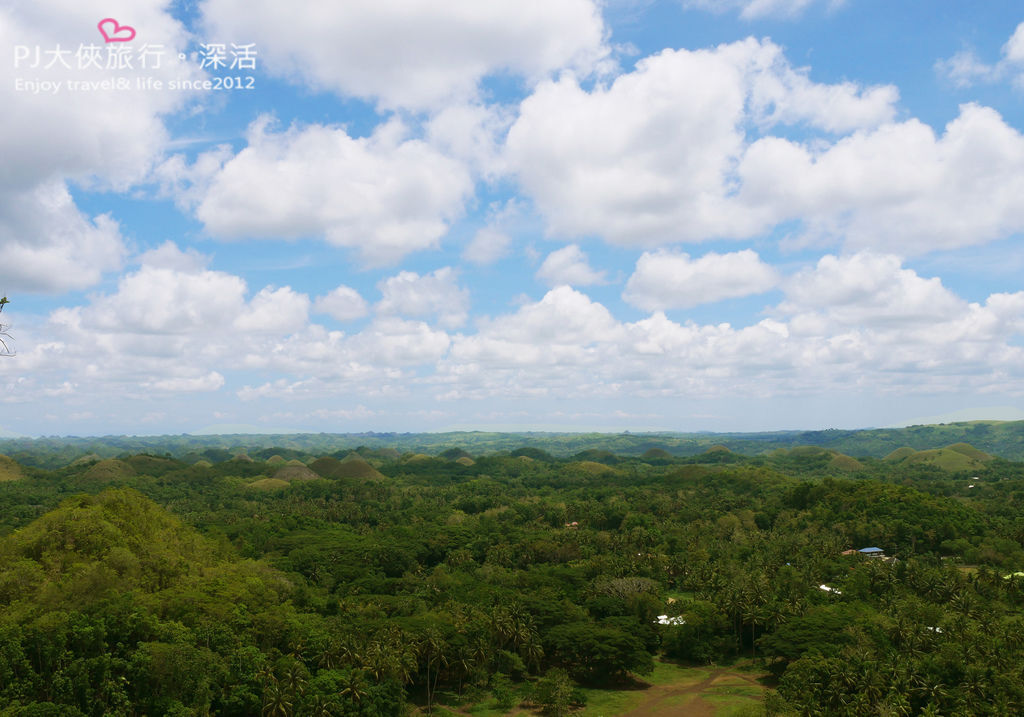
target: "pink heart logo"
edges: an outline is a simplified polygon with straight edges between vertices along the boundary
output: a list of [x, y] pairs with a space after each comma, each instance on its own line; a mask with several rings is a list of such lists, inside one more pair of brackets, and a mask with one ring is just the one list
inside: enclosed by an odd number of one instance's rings
[[117, 42], [128, 42], [135, 38], [136, 32], [133, 27], [126, 25], [120, 25], [114, 18], [105, 18], [100, 21], [97, 26], [106, 43]]

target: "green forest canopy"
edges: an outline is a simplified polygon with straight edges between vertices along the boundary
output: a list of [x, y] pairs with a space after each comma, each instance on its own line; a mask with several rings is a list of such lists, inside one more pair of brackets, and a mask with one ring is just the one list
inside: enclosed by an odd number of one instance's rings
[[[0, 619], [0, 715], [203, 714], [403, 714], [407, 706], [465, 699], [559, 712], [581, 697], [574, 686], [627, 687], [650, 671], [656, 658], [699, 664], [752, 658], [775, 677], [764, 710], [797, 714], [1009, 714], [1024, 711], [1024, 582], [1013, 574], [1024, 569], [1024, 466], [961, 440], [877, 457], [804, 444], [747, 457], [721, 441], [690, 457], [648, 444], [640, 456], [592, 446], [568, 455], [551, 444], [518, 445], [500, 453], [478, 452], [468, 443], [420, 454], [378, 444], [317, 454], [294, 444], [190, 445], [184, 453], [103, 455], [111, 442], [49, 444], [56, 452], [31, 464], [0, 457], [0, 462]], [[883, 548], [885, 559], [842, 554], [868, 545]], [[961, 456], [967, 463], [944, 464], [928, 451]]]

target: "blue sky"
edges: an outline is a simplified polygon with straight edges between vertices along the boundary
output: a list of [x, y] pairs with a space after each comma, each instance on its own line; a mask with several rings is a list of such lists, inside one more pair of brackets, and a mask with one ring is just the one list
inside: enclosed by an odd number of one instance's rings
[[966, 4], [867, 0], [447, 0], [371, 0], [291, 6], [267, 0], [0, 3], [0, 39], [8, 56], [0, 86], [0, 290], [12, 300], [3, 313], [18, 354], [0, 361], [0, 432], [26, 435], [261, 431], [586, 430], [752, 430], [885, 426], [932, 420], [1024, 417], [1024, 13], [1017, 2]]

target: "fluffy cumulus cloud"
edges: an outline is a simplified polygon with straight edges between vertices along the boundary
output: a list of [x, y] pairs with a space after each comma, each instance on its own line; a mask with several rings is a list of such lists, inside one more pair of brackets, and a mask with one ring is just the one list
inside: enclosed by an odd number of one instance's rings
[[204, 0], [201, 11], [210, 37], [230, 38], [236, 42], [255, 42], [269, 70], [319, 89], [376, 100], [388, 107], [427, 108], [474, 96], [481, 79], [495, 73], [511, 73], [531, 79], [570, 65], [587, 72], [606, 56], [605, 31], [599, 7], [593, 0], [564, 0], [554, 3], [543, 0], [447, 0], [441, 3], [424, 0], [352, 0], [342, 3], [285, 5], [271, 0]]
[[[311, 382], [324, 389], [374, 392], [406, 378], [406, 368], [434, 364], [447, 352], [451, 340], [445, 331], [420, 321], [382, 314], [361, 331], [350, 336], [309, 322], [310, 297], [289, 287], [265, 287], [252, 295], [241, 277], [204, 268], [205, 259], [166, 244], [142, 256], [143, 264], [122, 278], [114, 292], [94, 297], [88, 305], [56, 309], [43, 326], [36, 326], [19, 336], [30, 349], [19, 355], [17, 370], [23, 376], [8, 399], [24, 400], [48, 386], [62, 386], [58, 397], [75, 400], [98, 395], [145, 401], [155, 395], [213, 392], [223, 389], [231, 372], [250, 371], [298, 377], [287, 381], [269, 380], [264, 386], [244, 389], [239, 396], [281, 395]], [[345, 295], [337, 289], [326, 297], [329, 308]], [[448, 281], [445, 272], [440, 272], [440, 283]]]
[[314, 307], [316, 312], [332, 316], [339, 321], [349, 321], [361, 318], [368, 313], [367, 302], [355, 289], [347, 286], [341, 285], [332, 290], [325, 295], [317, 298]]
[[505, 107], [480, 103], [462, 103], [443, 107], [434, 113], [426, 123], [425, 138], [430, 144], [451, 157], [463, 162], [484, 178], [492, 180], [500, 176], [504, 170], [504, 163], [501, 151], [501, 142], [514, 118], [510, 110]]
[[370, 138], [352, 138], [343, 128], [319, 126], [294, 127], [282, 132], [272, 132], [266, 117], [249, 127], [248, 146], [226, 162], [213, 177], [196, 211], [210, 233], [222, 237], [262, 237], [293, 238], [321, 236], [336, 246], [357, 248], [365, 261], [374, 265], [391, 262], [412, 251], [436, 247], [473, 188], [467, 168], [421, 141], [405, 137], [405, 129], [397, 120], [379, 126]]
[[451, 339], [445, 331], [435, 328], [422, 321], [412, 321], [396, 317], [381, 317], [374, 321], [363, 331], [351, 338], [349, 349], [354, 357], [371, 365], [391, 367], [413, 366], [436, 363], [448, 350]]
[[701, 304], [762, 293], [775, 287], [779, 280], [777, 272], [750, 249], [725, 254], [709, 253], [693, 260], [688, 254], [664, 250], [646, 252], [638, 259], [634, 273], [628, 281], [623, 296], [627, 302], [644, 310], [653, 311], [688, 308]]
[[436, 316], [440, 324], [448, 328], [456, 328], [466, 321], [469, 308], [469, 292], [458, 285], [456, 272], [450, 267], [445, 267], [423, 276], [406, 270], [379, 283], [378, 287], [383, 296], [375, 308], [378, 313], [384, 315], [397, 315], [419, 317]]
[[128, 274], [119, 281], [116, 292], [96, 298], [86, 312], [81, 306], [70, 310], [84, 329], [95, 329], [112, 333], [206, 335], [231, 327], [234, 320], [241, 315], [245, 307], [246, 283], [239, 277], [221, 272], [204, 270], [196, 272], [144, 265], [137, 271]]
[[[0, 282], [23, 291], [62, 291], [96, 284], [102, 273], [119, 267], [127, 252], [115, 221], [104, 216], [88, 217], [75, 206], [67, 190], [67, 181], [88, 187], [123, 189], [144, 178], [165, 147], [168, 136], [161, 119], [193, 99], [188, 92], [127, 91], [111, 87], [80, 90], [70, 84], [102, 81], [121, 76], [131, 82], [143, 75], [165, 82], [172, 78], [190, 79], [199, 74], [193, 65], [177, 63], [177, 53], [185, 49], [188, 33], [167, 11], [167, 3], [157, 0], [134, 2], [118, 0], [102, 8], [115, 17], [131, 17], [140, 38], [163, 54], [159, 68], [153, 54], [144, 68], [136, 46], [105, 48], [96, 26], [97, 14], [94, 5], [57, 0], [42, 0], [33, 3], [7, 4], [0, 9], [0, 42], [8, 51], [8, 60], [0, 64], [0, 103], [5, 109], [5, 126], [0, 143], [0, 259]], [[125, 52], [129, 65], [110, 70], [111, 50]], [[89, 52], [78, 50], [91, 45], [100, 53], [95, 63], [88, 62]]]
[[[570, 76], [543, 84], [523, 102], [521, 114], [509, 132], [506, 157], [555, 236], [598, 236], [618, 245], [647, 247], [682, 241], [751, 237], [795, 221], [794, 243], [842, 243], [847, 250], [882, 248], [908, 255], [975, 245], [1010, 236], [1024, 228], [1024, 136], [990, 108], [968, 103], [940, 134], [919, 120], [894, 120], [897, 93], [890, 87], [861, 88], [851, 84], [821, 85], [790, 66], [774, 43], [751, 40], [702, 51], [666, 51], [638, 62], [635, 71], [620, 76], [610, 85], [586, 90]], [[772, 134], [777, 126], [795, 124], [809, 127], [810, 136], [802, 141]], [[753, 123], [761, 136], [748, 132]]]
[[[398, 401], [590, 398], [596, 399], [808, 395], [838, 393], [860, 386], [879, 392], [943, 392], [951, 386], [1024, 395], [1024, 353], [1016, 338], [1024, 334], [1024, 292], [994, 294], [976, 304], [960, 298], [935, 278], [923, 277], [892, 256], [865, 252], [827, 257], [781, 281], [785, 299], [749, 326], [670, 320], [659, 306], [683, 301], [657, 283], [650, 286], [652, 315], [634, 322], [618, 320], [608, 308], [577, 289], [562, 285], [506, 314], [478, 321], [474, 329], [453, 334], [445, 330], [443, 308], [463, 300], [452, 275], [446, 269], [425, 276], [400, 274], [383, 283], [376, 315], [356, 333], [331, 330], [309, 321], [310, 298], [287, 287], [250, 292], [240, 277], [207, 269], [185, 253], [163, 246], [111, 293], [95, 297], [88, 306], [56, 310], [44, 329], [34, 329], [24, 337], [31, 348], [18, 356], [20, 379], [7, 381], [6, 401], [28, 400], [46, 388], [62, 401], [95, 392], [137, 399], [228, 390], [242, 400], [278, 399], [312, 401], [329, 395]], [[660, 258], [691, 272], [704, 259], [712, 273], [734, 261], [733, 272], [759, 268], [757, 257], [709, 255], [696, 260], [677, 253]], [[234, 371], [261, 378], [241, 387], [230, 387]]]
[[119, 269], [128, 252], [116, 221], [108, 213], [89, 218], [77, 208], [63, 180], [51, 179], [25, 190], [0, 192], [0, 283], [5, 291], [56, 292], [87, 288], [99, 282], [104, 272]]
[[140, 265], [155, 268], [169, 269], [186, 273], [195, 273], [204, 269], [209, 265], [210, 257], [193, 248], [182, 249], [172, 241], [168, 240], [162, 244], [141, 254], [137, 260]]
[[761, 138], [748, 149], [739, 169], [741, 202], [753, 211], [774, 213], [778, 219], [801, 219], [809, 237], [842, 238], [849, 249], [887, 248], [907, 255], [980, 244], [1024, 230], [1024, 205], [1017, 199], [1024, 194], [1024, 137], [991, 109], [968, 103], [938, 137], [930, 127], [915, 119], [849, 135], [830, 146], [818, 147], [777, 138]]
[[290, 287], [265, 287], [251, 299], [243, 312], [234, 321], [235, 328], [247, 332], [285, 334], [300, 330], [306, 325], [311, 303], [307, 295], [293, 291]]
[[940, 323], [965, 313], [968, 304], [946, 288], [938, 278], [922, 278], [914, 271], [902, 267], [902, 261], [896, 256], [864, 252], [845, 257], [825, 256], [812, 268], [801, 271], [786, 280], [786, 299], [778, 309], [787, 314], [819, 314], [840, 325], [852, 327], [891, 327], [896, 328]]
[[495, 368], [536, 365], [567, 367], [597, 360], [596, 346], [614, 341], [621, 336], [621, 328], [607, 308], [567, 285], [550, 290], [540, 301], [523, 306], [512, 314], [485, 321], [476, 334], [460, 337], [452, 347], [450, 368], [458, 367], [456, 374], [475, 373], [488, 367]]
[[26, 330], [26, 344], [32, 347], [19, 358], [19, 368], [28, 378], [27, 390], [38, 389], [39, 384], [68, 386], [68, 399], [100, 395], [113, 399], [147, 400], [151, 395], [218, 391], [225, 383], [224, 372], [239, 365], [239, 356], [248, 351], [264, 351], [270, 333], [290, 330], [304, 322], [308, 298], [289, 289], [266, 288], [248, 299], [248, 286], [239, 276], [206, 269], [207, 258], [169, 243], [141, 255], [139, 268], [123, 276], [113, 292], [94, 296], [88, 304], [54, 310], [46, 323]]
[[744, 125], [754, 120], [766, 128], [778, 123], [801, 123], [827, 131], [876, 126], [891, 119], [896, 93], [890, 88], [861, 88], [851, 84], [825, 86], [811, 82], [805, 73], [792, 69], [774, 43], [750, 39], [708, 50], [667, 50], [639, 61], [634, 72], [618, 76], [611, 85], [585, 90], [571, 74], [541, 85], [522, 104], [520, 116], [509, 131], [506, 150], [509, 166], [546, 218], [552, 234], [568, 236], [599, 235], [617, 244], [643, 246], [720, 236], [745, 237], [766, 229], [779, 218], [774, 207], [747, 206], [736, 201], [734, 169], [747, 147]]
[[1020, 89], [1024, 89], [1024, 21], [1018, 25], [1008, 41], [1002, 48], [1000, 60], [993, 64], [984, 63], [972, 50], [963, 50], [949, 58], [937, 61], [934, 67], [938, 73], [951, 81], [955, 86], [963, 88], [979, 83], [999, 82], [1008, 79], [1015, 83]]
[[618, 322], [605, 307], [572, 288], [560, 287], [509, 315], [483, 323], [476, 335], [458, 335], [434, 378], [446, 398], [459, 399], [494, 396], [713, 397], [836, 394], [860, 386], [882, 392], [943, 392], [968, 385], [974, 390], [1024, 394], [1024, 373], [1018, 364], [1024, 352], [1013, 340], [1024, 331], [1024, 293], [994, 294], [983, 303], [969, 303], [951, 293], [936, 280], [922, 278], [890, 256], [860, 255], [848, 257], [825, 257], [819, 265], [798, 274], [786, 283], [787, 300], [770, 312], [776, 315], [743, 327], [674, 322], [659, 311], [637, 322]]
[[576, 286], [585, 286], [604, 283], [606, 272], [593, 269], [590, 265], [587, 256], [577, 244], [571, 244], [548, 255], [537, 271], [537, 277], [549, 285], [554, 286], [565, 284]]

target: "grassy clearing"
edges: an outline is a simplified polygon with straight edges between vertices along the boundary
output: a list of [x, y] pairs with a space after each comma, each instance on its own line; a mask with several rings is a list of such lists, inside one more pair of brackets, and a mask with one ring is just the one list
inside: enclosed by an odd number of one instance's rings
[[584, 717], [611, 717], [625, 713], [638, 707], [646, 698], [646, 690], [610, 690], [582, 689], [587, 699], [587, 704], [578, 714]]
[[[580, 717], [614, 717], [650, 708], [660, 714], [668, 714], [676, 710], [683, 715], [686, 706], [699, 700], [713, 707], [716, 717], [750, 717], [761, 714], [760, 701], [766, 689], [752, 681], [762, 676], [765, 672], [748, 660], [742, 660], [732, 665], [720, 667], [697, 667], [683, 666], [668, 662], [656, 661], [653, 672], [641, 679], [650, 686], [638, 689], [607, 689], [581, 688], [587, 700], [586, 706], [574, 714]], [[533, 711], [517, 706], [507, 711], [499, 708], [492, 695], [460, 700], [455, 693], [439, 693], [438, 698], [441, 705], [434, 706], [434, 714], [443, 716], [504, 717], [511, 715], [533, 715]], [[517, 702], [525, 698], [529, 689], [516, 689]]]
[[712, 673], [711, 669], [706, 667], [686, 667], [670, 662], [655, 661], [655, 669], [651, 674], [644, 677], [644, 681], [657, 686], [688, 687], [699, 683], [709, 678]]
[[742, 676], [725, 676], [715, 681], [712, 685], [700, 695], [703, 700], [715, 708], [716, 717], [739, 717], [749, 715], [761, 714], [760, 702], [763, 697], [765, 689], [759, 685], [753, 684]]
[[612, 717], [636, 711], [650, 710], [659, 714], [667, 714], [678, 709], [682, 713], [686, 706], [700, 699], [714, 707], [716, 715], [727, 717], [760, 714], [759, 702], [766, 689], [751, 681], [763, 675], [763, 671], [748, 661], [742, 661], [732, 666], [719, 668], [682, 666], [666, 662], [656, 661], [653, 673], [643, 678], [651, 687], [639, 690], [606, 690], [586, 689], [587, 707], [578, 714], [588, 717]]

